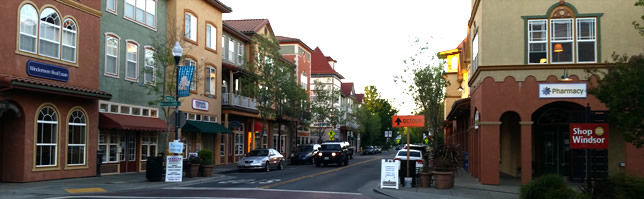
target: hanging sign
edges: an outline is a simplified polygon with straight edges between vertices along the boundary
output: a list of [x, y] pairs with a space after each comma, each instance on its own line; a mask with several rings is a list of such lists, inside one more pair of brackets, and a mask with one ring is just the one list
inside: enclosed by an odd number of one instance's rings
[[587, 87], [586, 83], [545, 83], [543, 84], [539, 84], [539, 98], [587, 98]]
[[190, 92], [191, 83], [193, 76], [195, 66], [180, 66], [177, 78], [178, 86], [178, 97], [184, 97], [189, 96]]
[[572, 123], [569, 125], [570, 131], [570, 149], [608, 149], [609, 128], [607, 123]]
[[167, 156], [165, 182], [180, 182], [182, 181], [183, 161], [183, 157], [181, 156]]

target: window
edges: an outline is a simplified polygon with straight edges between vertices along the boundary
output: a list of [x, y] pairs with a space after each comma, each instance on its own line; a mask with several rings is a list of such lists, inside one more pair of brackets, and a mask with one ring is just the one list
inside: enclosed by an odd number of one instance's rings
[[157, 137], [155, 136], [142, 136], [141, 151], [141, 160], [147, 160], [147, 157], [154, 157], [157, 152]]
[[206, 93], [210, 95], [215, 95], [216, 93], [216, 69], [212, 67], [207, 67], [207, 76], [205, 77], [205, 81]]
[[126, 68], [126, 79], [132, 80], [136, 80], [138, 75], [138, 63], [137, 65], [138, 59], [138, 45], [134, 43], [128, 41], [127, 46], [127, 52], [126, 61], [127, 59]]
[[56, 112], [54, 108], [50, 106], [46, 106], [40, 109], [37, 121], [36, 144], [36, 150], [35, 154], [36, 158], [36, 167], [57, 166], [57, 155], [58, 151], [57, 147], [58, 131], [58, 117]]
[[62, 60], [68, 61], [71, 62], [75, 62], [76, 60], [76, 26], [75, 22], [71, 19], [67, 19], [63, 21], [62, 54]]
[[239, 64], [243, 64], [243, 58], [244, 48], [244, 44], [241, 42], [236, 43], [238, 44], [237, 49], [238, 53], [237, 51], [237, 63]]
[[224, 134], [220, 135], [221, 136], [220, 147], [220, 156], [225, 156], [225, 139], [226, 135], [222, 135]]
[[596, 31], [595, 29], [596, 25], [595, 18], [577, 18], [577, 47], [578, 51], [577, 56], [577, 62], [587, 62], [591, 63], [596, 62]]
[[60, 50], [60, 18], [58, 14], [54, 9], [50, 8], [45, 8], [40, 15], [40, 27], [39, 54], [45, 56], [58, 59], [60, 55], [59, 48]]
[[117, 8], [116, 1], [117, 0], [106, 0], [106, 9], [107, 11], [111, 11], [115, 13], [116, 11], [116, 6]]
[[131, 19], [135, 20], [135, 21], [150, 27], [154, 28], [156, 25], [156, 0], [126, 0], [125, 5], [125, 17]]
[[21, 7], [20, 13], [20, 39], [19, 50], [32, 53], [36, 53], [36, 45], [38, 25], [37, 23], [38, 19], [38, 15], [36, 9], [30, 4], [26, 4]]
[[155, 64], [154, 54], [155, 52], [154, 50], [149, 48], [145, 48], [145, 56], [144, 61], [145, 65], [144, 74], [144, 83], [147, 84], [154, 84], [156, 71]]
[[217, 29], [213, 26], [209, 24], [207, 24], [206, 27], [206, 46], [211, 49], [216, 51], [216, 43]]
[[197, 70], [196, 66], [196, 62], [193, 60], [189, 58], [186, 58], [184, 61], [184, 65], [187, 66], [195, 66], [194, 75], [193, 73], [193, 78], [191, 80], [190, 90], [196, 90], [196, 75], [195, 75]]
[[529, 39], [528, 56], [529, 63], [542, 64], [547, 62], [548, 49], [547, 46], [547, 20], [533, 20], [528, 22], [529, 34]]
[[235, 155], [243, 155], [244, 153], [243, 147], [244, 145], [244, 138], [243, 134], [239, 133], [236, 133], [235, 136]]
[[303, 89], [307, 90], [308, 86], [307, 85], [307, 77], [305, 72], [303, 71], [301, 74], [300, 80], [301, 86], [302, 84]]
[[106, 39], [105, 40], [106, 44], [105, 55], [105, 74], [106, 74], [118, 77], [118, 66], [119, 58], [118, 60], [119, 50], [118, 48], [119, 44], [119, 40], [117, 37], [110, 35], [106, 35]]
[[68, 121], [68, 132], [67, 165], [85, 165], [86, 162], [85, 158], [86, 150], [86, 120], [85, 116], [83, 112], [79, 110], [74, 110], [71, 114]]
[[228, 59], [230, 62], [234, 62], [235, 58], [234, 60], [235, 54], [234, 52], [235, 48], [235, 43], [233, 39], [231, 38], [229, 41], [228, 48], [229, 46], [228, 51], [229, 49], [228, 55]]
[[471, 62], [472, 72], [468, 74], [473, 74], [476, 72], [478, 65], [478, 44], [478, 37], [476, 33], [472, 41], [472, 64]]
[[222, 59], [225, 59], [226, 58], [225, 53], [226, 52], [225, 47], [226, 40], [224, 35], [222, 35], [222, 41], [221, 45], [222, 43], [222, 48], [220, 49], [222, 49], [221, 53], [222, 57]]
[[552, 19], [550, 25], [551, 23], [551, 46], [550, 44], [552, 54], [551, 55], [552, 59], [552, 63], [571, 63], [573, 60], [572, 51], [573, 53], [573, 19]]
[[189, 39], [196, 42], [197, 40], [197, 24], [198, 20], [197, 19], [193, 14], [189, 13], [185, 13], [185, 30], [184, 28], [185, 34], [185, 38]]

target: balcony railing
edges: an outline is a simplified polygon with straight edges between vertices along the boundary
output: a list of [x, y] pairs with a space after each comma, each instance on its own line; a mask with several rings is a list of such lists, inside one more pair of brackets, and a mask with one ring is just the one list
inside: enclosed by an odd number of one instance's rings
[[239, 95], [232, 93], [222, 93], [222, 105], [225, 105], [234, 106], [246, 108], [254, 110], [257, 110], [257, 103], [255, 99], [248, 97]]

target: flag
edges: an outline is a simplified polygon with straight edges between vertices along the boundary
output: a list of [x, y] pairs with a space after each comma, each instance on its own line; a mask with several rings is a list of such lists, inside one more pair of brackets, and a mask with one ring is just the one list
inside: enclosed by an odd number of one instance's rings
[[177, 78], [178, 86], [178, 97], [184, 97], [189, 96], [190, 92], [191, 81], [192, 81], [195, 66], [180, 66]]

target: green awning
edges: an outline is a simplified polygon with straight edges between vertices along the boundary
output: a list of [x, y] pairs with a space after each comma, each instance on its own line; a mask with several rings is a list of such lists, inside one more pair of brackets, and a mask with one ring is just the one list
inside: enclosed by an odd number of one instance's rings
[[209, 122], [195, 121], [188, 120], [181, 130], [186, 132], [190, 132], [211, 133], [227, 133], [232, 134], [232, 131], [221, 125], [221, 124]]

